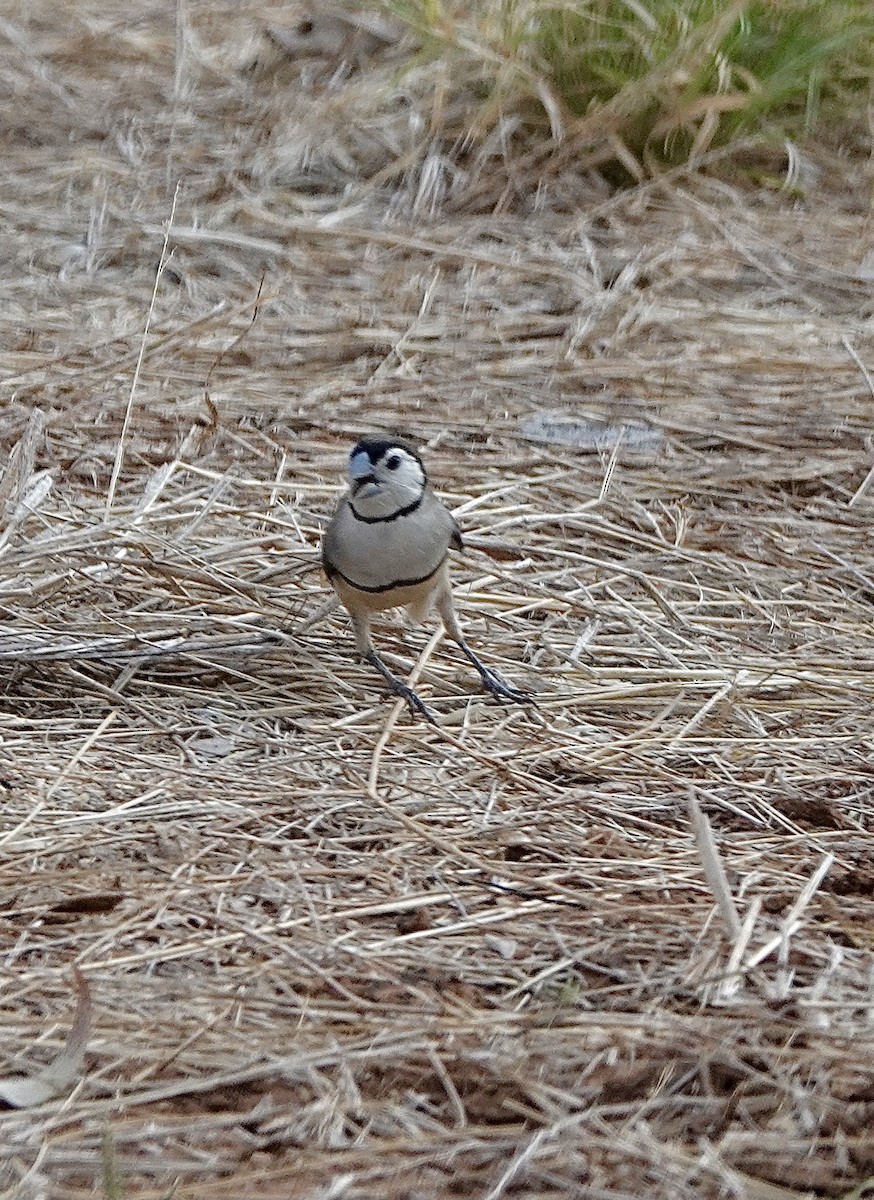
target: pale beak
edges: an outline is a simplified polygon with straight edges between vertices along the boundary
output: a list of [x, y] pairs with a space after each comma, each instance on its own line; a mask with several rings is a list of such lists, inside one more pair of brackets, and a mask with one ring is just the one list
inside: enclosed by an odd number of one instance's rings
[[349, 477], [351, 482], [353, 495], [366, 498], [377, 493], [380, 489], [378, 481], [373, 472], [373, 465], [369, 457], [366, 453], [361, 452], [350, 459], [349, 468]]

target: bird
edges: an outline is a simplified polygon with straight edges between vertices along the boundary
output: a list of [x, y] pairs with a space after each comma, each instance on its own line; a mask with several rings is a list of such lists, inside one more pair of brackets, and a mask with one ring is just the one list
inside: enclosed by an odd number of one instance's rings
[[463, 549], [462, 535], [453, 517], [431, 487], [422, 458], [407, 441], [377, 436], [357, 441], [349, 454], [347, 468], [348, 485], [322, 537], [322, 567], [351, 620], [358, 654], [380, 673], [393, 692], [405, 700], [412, 712], [433, 723], [434, 717], [415, 691], [392, 673], [374, 649], [369, 629], [373, 614], [403, 606], [415, 622], [423, 621], [435, 607], [447, 632], [477, 671], [485, 688], [500, 701], [534, 705], [534, 698], [510, 685], [479, 659], [464, 638], [454, 610], [448, 560], [449, 551]]

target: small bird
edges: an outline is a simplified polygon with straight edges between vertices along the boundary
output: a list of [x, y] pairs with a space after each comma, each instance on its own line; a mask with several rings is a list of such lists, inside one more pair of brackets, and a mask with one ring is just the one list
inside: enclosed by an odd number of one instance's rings
[[448, 551], [463, 548], [462, 536], [452, 515], [432, 490], [420, 455], [409, 445], [397, 440], [363, 439], [354, 446], [348, 459], [348, 488], [322, 538], [322, 560], [324, 571], [352, 620], [358, 653], [380, 672], [395, 694], [403, 698], [411, 709], [433, 722], [433, 717], [416, 692], [393, 675], [375, 651], [369, 634], [372, 614], [396, 607], [405, 607], [413, 620], [420, 621], [436, 606], [446, 630], [478, 672], [485, 688], [498, 699], [533, 705], [533, 698], [507, 684], [498, 674], [484, 665], [465, 641], [454, 611], [448, 565]]

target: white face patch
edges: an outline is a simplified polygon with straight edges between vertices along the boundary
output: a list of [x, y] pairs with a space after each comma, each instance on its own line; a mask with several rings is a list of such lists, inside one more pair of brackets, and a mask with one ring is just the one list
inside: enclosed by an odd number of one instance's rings
[[366, 449], [361, 449], [351, 455], [349, 463], [350, 499], [354, 513], [365, 520], [377, 521], [395, 518], [405, 510], [417, 505], [424, 491], [426, 480], [424, 471], [417, 458], [402, 447], [388, 446], [374, 462]]

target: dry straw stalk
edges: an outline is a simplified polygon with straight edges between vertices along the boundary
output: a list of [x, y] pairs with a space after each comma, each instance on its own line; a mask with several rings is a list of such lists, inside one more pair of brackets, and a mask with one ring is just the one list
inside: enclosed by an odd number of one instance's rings
[[[442, 142], [429, 121], [462, 122], [435, 74], [398, 76], [399, 48], [375, 30], [353, 50], [279, 5], [34, 3], [3, 15], [0, 69], [10, 96], [4, 139], [0, 521], [2, 1074], [35, 1074], [61, 1051], [75, 1017], [74, 964], [91, 991], [91, 1028], [81, 1074], [63, 1097], [0, 1114], [2, 1194], [17, 1197], [343, 1197], [847, 1197], [873, 1173], [871, 839], [874, 560], [871, 535], [872, 393], [870, 163], [855, 156], [811, 158], [805, 201], [681, 173], [615, 196], [567, 155], [533, 173], [507, 146]], [[387, 628], [381, 643], [417, 680], [440, 726], [414, 722], [353, 659], [351, 634], [317, 570], [317, 546], [351, 437], [378, 424], [415, 437], [472, 547], [456, 568], [460, 612], [472, 641], [512, 681], [537, 693], [538, 713], [494, 706], [435, 629]], [[734, 918], [720, 923], [685, 801], [692, 784]], [[545, 408], [571, 441], [600, 420], [605, 449], [531, 440]]]

